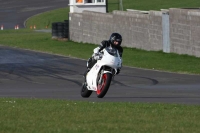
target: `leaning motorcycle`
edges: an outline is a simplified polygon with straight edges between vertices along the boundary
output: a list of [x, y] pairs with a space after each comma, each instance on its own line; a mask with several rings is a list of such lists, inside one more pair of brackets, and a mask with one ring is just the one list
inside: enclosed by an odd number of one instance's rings
[[107, 47], [97, 54], [99, 60], [97, 60], [97, 62], [86, 75], [85, 80], [82, 86], [81, 91], [81, 96], [85, 98], [89, 97], [92, 93], [92, 92], [96, 92], [98, 98], [103, 98], [106, 94], [110, 86], [112, 80], [117, 73], [117, 70], [121, 68], [122, 62], [122, 60], [117, 49], [111, 47]]

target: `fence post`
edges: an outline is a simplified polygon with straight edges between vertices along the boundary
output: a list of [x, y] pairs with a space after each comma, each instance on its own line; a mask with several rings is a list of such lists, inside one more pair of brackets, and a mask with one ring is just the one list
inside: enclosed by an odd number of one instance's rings
[[123, 1], [121, 0], [119, 0], [119, 10], [123, 11]]
[[108, 13], [108, 0], [106, 0], [106, 13]]
[[168, 53], [170, 53], [170, 29], [169, 16], [169, 12], [163, 11], [162, 16], [162, 28], [163, 34], [162, 32], [163, 40], [163, 52]]

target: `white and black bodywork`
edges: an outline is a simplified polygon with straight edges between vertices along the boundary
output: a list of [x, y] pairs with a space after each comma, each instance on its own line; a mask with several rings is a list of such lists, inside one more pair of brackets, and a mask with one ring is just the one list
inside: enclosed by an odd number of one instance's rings
[[107, 47], [97, 54], [96, 55], [97, 62], [86, 75], [85, 80], [82, 87], [81, 92], [81, 96], [84, 97], [89, 97], [92, 93], [94, 90], [97, 94], [98, 99], [99, 98], [103, 98], [107, 92], [109, 88], [111, 82], [113, 78], [116, 74], [117, 73], [117, 69], [121, 69], [122, 65], [122, 60], [117, 49], [115, 48], [109, 47]]

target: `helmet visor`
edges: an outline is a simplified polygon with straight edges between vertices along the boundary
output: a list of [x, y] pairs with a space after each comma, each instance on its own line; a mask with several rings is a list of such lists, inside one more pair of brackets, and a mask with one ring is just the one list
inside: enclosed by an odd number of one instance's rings
[[121, 39], [116, 39], [114, 42], [115, 45], [120, 46], [122, 41]]

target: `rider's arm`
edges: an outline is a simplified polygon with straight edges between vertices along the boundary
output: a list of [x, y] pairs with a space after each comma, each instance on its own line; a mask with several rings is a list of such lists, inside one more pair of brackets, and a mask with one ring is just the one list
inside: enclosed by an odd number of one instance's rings
[[[123, 48], [122, 47], [118, 47], [119, 54], [121, 58], [121, 62], [122, 60]], [[121, 63], [121, 67], [117, 69], [117, 73], [115, 74], [119, 74], [122, 67], [122, 65]]]
[[99, 57], [99, 52], [104, 49], [107, 45], [107, 42], [106, 41], [102, 41], [100, 44], [100, 46], [95, 48], [93, 51], [93, 53], [92, 57], [96, 60], [97, 60], [101, 57]]
[[105, 41], [105, 40], [101, 42], [99, 47], [99, 51], [103, 50], [106, 46], [107, 48], [107, 45], [108, 41]]
[[107, 46], [106, 42], [107, 43], [106, 41], [102, 41], [100, 44], [100, 46], [96, 47], [93, 51], [94, 54], [97, 54], [98, 53], [106, 47]]
[[122, 47], [118, 47], [118, 49], [120, 57], [122, 57], [123, 52], [123, 48]]

